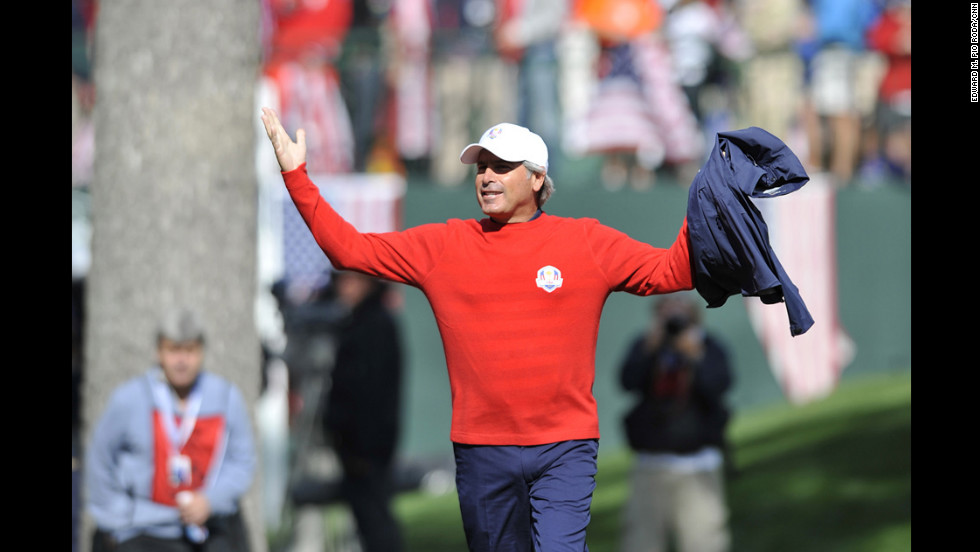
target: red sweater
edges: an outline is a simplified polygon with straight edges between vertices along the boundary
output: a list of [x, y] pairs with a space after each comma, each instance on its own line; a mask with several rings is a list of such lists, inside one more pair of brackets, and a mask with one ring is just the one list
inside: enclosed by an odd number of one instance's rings
[[390, 233], [360, 234], [331, 208], [305, 173], [305, 166], [283, 174], [287, 189], [318, 243], [336, 268], [359, 271], [422, 289], [431, 304], [443, 342], [452, 394], [451, 441], [468, 444], [501, 445], [535, 445], [574, 439], [594, 439], [599, 437], [596, 403], [592, 394], [596, 342], [602, 306], [611, 291], [626, 291], [640, 296], [692, 289], [686, 221], [671, 249], [655, 248], [590, 219], [570, 219], [543, 214], [531, 222], [501, 225], [490, 220], [451, 220]]

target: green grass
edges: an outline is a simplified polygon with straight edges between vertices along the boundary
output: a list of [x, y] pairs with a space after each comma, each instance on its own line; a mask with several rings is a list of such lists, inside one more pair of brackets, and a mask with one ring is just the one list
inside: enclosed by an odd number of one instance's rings
[[[737, 413], [731, 431], [737, 473], [728, 484], [734, 552], [811, 551], [857, 552], [902, 551], [911, 549], [911, 373], [899, 376], [882, 376], [844, 383], [830, 398], [798, 408], [786, 405]], [[462, 551], [466, 549], [455, 495], [433, 496], [415, 493], [400, 496], [396, 504], [410, 552]], [[591, 552], [613, 552], [618, 549], [620, 510], [628, 492], [628, 473], [632, 459], [629, 451], [601, 450], [588, 539]]]

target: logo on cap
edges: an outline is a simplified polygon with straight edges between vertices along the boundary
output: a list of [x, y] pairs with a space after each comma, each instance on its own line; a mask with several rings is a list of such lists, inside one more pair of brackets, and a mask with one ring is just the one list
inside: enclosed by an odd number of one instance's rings
[[540, 268], [537, 273], [536, 285], [549, 293], [562, 286], [563, 281], [561, 275], [561, 271], [551, 265]]
[[493, 139], [497, 137], [502, 131], [503, 129], [500, 127], [495, 127], [488, 132], [487, 137], [489, 139]]

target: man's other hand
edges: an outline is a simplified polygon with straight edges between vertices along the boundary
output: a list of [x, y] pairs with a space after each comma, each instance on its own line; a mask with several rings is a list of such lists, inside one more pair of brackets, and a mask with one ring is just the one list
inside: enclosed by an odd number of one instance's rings
[[306, 155], [307, 151], [305, 130], [297, 129], [295, 143], [291, 138], [282, 125], [275, 111], [269, 108], [263, 107], [261, 118], [274, 149], [280, 167], [283, 172], [294, 170], [306, 162]]
[[191, 491], [184, 500], [178, 500], [178, 509], [180, 516], [182, 522], [187, 525], [198, 525], [203, 526], [209, 518], [211, 513], [209, 501], [204, 493]]

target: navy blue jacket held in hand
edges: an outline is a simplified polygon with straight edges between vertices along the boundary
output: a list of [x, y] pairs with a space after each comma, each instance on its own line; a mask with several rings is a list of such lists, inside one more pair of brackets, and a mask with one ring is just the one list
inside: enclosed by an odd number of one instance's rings
[[763, 129], [753, 127], [745, 129], [719, 133], [711, 154], [693, 181], [689, 191], [687, 214], [695, 288], [711, 308], [723, 305], [729, 296], [740, 293], [744, 296], [759, 296], [764, 303], [771, 304], [785, 301], [792, 336], [801, 335], [812, 326], [813, 320], [797, 289], [779, 262], [770, 245], [766, 223], [750, 198], [771, 198], [796, 191], [808, 182], [809, 178], [797, 156], [779, 139]]

